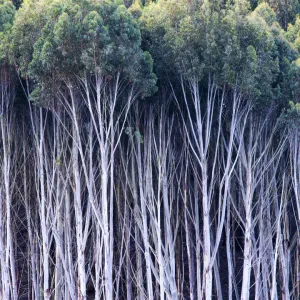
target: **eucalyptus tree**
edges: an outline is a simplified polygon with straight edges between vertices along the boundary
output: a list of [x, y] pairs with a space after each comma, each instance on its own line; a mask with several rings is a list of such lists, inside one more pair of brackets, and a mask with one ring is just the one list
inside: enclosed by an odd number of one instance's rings
[[13, 204], [14, 179], [16, 170], [14, 167], [15, 159], [13, 155], [15, 146], [14, 141], [14, 124], [15, 120], [12, 107], [13, 109], [15, 95], [13, 81], [13, 73], [8, 63], [8, 54], [7, 50], [8, 42], [8, 34], [11, 29], [14, 12], [14, 8], [11, 2], [7, 1], [0, 1], [0, 63], [1, 81], [0, 88], [1, 92], [0, 101], [0, 125], [1, 129], [0, 156], [1, 165], [0, 170], [1, 181], [0, 188], [0, 256], [1, 266], [0, 264], [1, 273], [0, 296], [9, 299], [18, 299], [17, 272], [15, 258], [15, 246], [13, 227], [13, 216], [12, 212]]
[[[288, 128], [288, 135], [290, 154], [290, 169], [293, 193], [295, 201], [293, 207], [296, 227], [295, 237], [286, 240], [291, 240], [289, 246], [291, 250], [295, 247], [296, 249], [295, 254], [295, 258], [296, 262], [294, 271], [295, 275], [294, 274], [295, 281], [294, 288], [294, 292], [296, 296], [300, 295], [299, 277], [300, 275], [299, 252], [300, 238], [299, 219], [300, 221], [300, 210], [299, 187], [299, 172], [298, 168], [300, 155], [299, 150], [299, 103], [290, 102], [290, 107], [286, 112], [284, 120]], [[288, 265], [290, 262], [288, 260]]]
[[[246, 123], [239, 124], [240, 117], [244, 115], [246, 121], [251, 106], [261, 109], [266, 109], [275, 97], [282, 98], [284, 94], [278, 94], [284, 86], [281, 73], [285, 72], [285, 67], [290, 68], [295, 53], [280, 30], [276, 31], [276, 16], [268, 5], [260, 5], [253, 13], [249, 13], [249, 8], [246, 1], [239, 1], [235, 4], [224, 7], [205, 1], [197, 8], [191, 8], [189, 3], [180, 2], [180, 4], [169, 1], [163, 4], [159, 1], [144, 8], [140, 19], [145, 46], [157, 61], [159, 80], [164, 81], [164, 69], [169, 69], [176, 66], [176, 73], [180, 76], [179, 85], [172, 76], [167, 76], [171, 81], [174, 97], [182, 111], [183, 123], [193, 155], [195, 156], [201, 171], [195, 178], [200, 178], [199, 186], [202, 195], [203, 245], [203, 274], [202, 284], [198, 283], [198, 299], [204, 296], [209, 300], [212, 296], [212, 273], [214, 262], [224, 225], [226, 206], [226, 200], [235, 163], [233, 155], [238, 155], [240, 148], [234, 145], [239, 143], [236, 136], [243, 137], [248, 135], [240, 128], [245, 128]], [[218, 163], [222, 143], [225, 138], [228, 160], [219, 183], [219, 189], [226, 194], [219, 197], [224, 200], [219, 203], [219, 222], [217, 226], [215, 251], [212, 246], [211, 224], [212, 204], [215, 192]], [[233, 110], [230, 133], [228, 142], [223, 135], [222, 127], [223, 123], [222, 116], [225, 112], [224, 105]], [[242, 294], [245, 299], [250, 296], [245, 294], [248, 287], [244, 286]], [[227, 104], [229, 94], [233, 95], [233, 103]], [[292, 54], [288, 56], [281, 45], [286, 45], [285, 49]], [[132, 12], [137, 15], [139, 9], [135, 8]], [[215, 151], [210, 150], [213, 142]], [[246, 272], [243, 280], [248, 281]], [[290, 65], [285, 65], [288, 61]]]
[[[56, 1], [26, 1], [18, 12], [13, 32], [16, 63], [30, 80], [34, 88], [30, 95], [31, 99], [49, 108], [64, 107], [72, 122], [70, 136], [72, 140], [72, 162], [74, 186], [73, 193], [75, 204], [76, 236], [79, 291], [78, 297], [86, 300], [86, 263], [85, 252], [90, 223], [90, 206], [97, 219], [103, 241], [104, 285], [106, 299], [114, 299], [113, 278], [113, 261], [114, 155], [120, 139], [116, 127], [126, 115], [131, 104], [136, 98], [149, 95], [154, 89], [156, 78], [152, 71], [152, 61], [149, 54], [140, 50], [141, 40], [138, 26], [124, 6], [114, 2], [70, 1], [64, 3]], [[101, 172], [101, 199], [98, 198], [93, 189], [93, 182], [90, 173], [93, 167], [89, 165], [84, 149], [83, 130], [85, 125], [83, 121], [85, 110], [88, 112], [87, 119], [95, 135], [100, 152]], [[84, 204], [82, 196], [83, 180], [88, 189], [88, 205]], [[27, 49], [23, 52], [23, 41], [29, 37], [34, 47], [29, 44]], [[29, 12], [32, 18], [27, 22]], [[42, 139], [42, 127], [40, 127], [40, 134]], [[90, 154], [92, 159], [93, 148]], [[58, 117], [61, 111], [57, 111]]]
[[1, 199], [0, 223], [1, 229], [0, 229], [1, 275], [1, 294], [3, 298], [12, 299], [18, 299], [18, 293], [15, 254], [15, 244], [13, 228], [13, 194], [15, 182], [16, 170], [14, 166], [15, 164], [16, 153], [14, 153], [15, 144], [14, 133], [14, 126], [15, 118], [12, 110], [14, 98], [14, 93], [8, 68], [6, 71], [2, 66], [1, 73], [1, 115], [0, 119], [1, 133], [1, 153], [0, 157], [1, 173], [1, 183], [0, 187]]

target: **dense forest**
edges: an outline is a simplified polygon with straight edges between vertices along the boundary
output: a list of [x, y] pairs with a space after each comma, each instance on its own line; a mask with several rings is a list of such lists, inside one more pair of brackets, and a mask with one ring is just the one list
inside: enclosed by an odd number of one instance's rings
[[62, 300], [113, 299], [141, 300], [164, 299], [208, 300], [212, 299], [275, 300], [300, 299], [300, 0], [135, 0], [0, 0], [0, 299]]

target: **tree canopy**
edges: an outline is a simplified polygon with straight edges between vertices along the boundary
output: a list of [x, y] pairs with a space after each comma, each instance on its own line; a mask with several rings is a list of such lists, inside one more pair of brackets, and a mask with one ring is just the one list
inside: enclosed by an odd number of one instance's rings
[[[37, 89], [47, 86], [58, 84], [85, 73], [112, 77], [120, 72], [123, 78], [138, 87], [143, 97], [152, 95], [157, 89], [156, 80], [164, 86], [171, 80], [174, 84], [178, 77], [204, 82], [211, 78], [221, 86], [229, 86], [243, 91], [244, 95], [255, 100], [260, 107], [268, 106], [274, 103], [283, 107], [288, 106], [289, 101], [297, 102], [299, 67], [297, 60], [299, 56], [299, 18], [283, 15], [281, 2], [272, 1], [268, 2], [228, 1], [224, 2], [202, 1], [160, 0], [153, 2], [145, 2], [137, 1], [124, 5], [122, 1], [109, 1], [97, 2], [89, 0], [48, 1], [24, 0], [22, 4], [14, 3], [18, 9], [15, 15], [15, 8], [11, 1], [1, 0], [1, 20], [0, 27], [2, 56], [7, 56], [9, 51], [11, 61], [16, 64], [19, 72], [34, 81]], [[291, 3], [289, 9], [298, 9], [296, 4]], [[282, 21], [285, 17], [288, 22], [285, 27]]]
[[13, 57], [23, 75], [28, 76], [39, 85], [59, 84], [66, 80], [70, 80], [85, 73], [92, 73], [107, 77], [112, 77], [121, 72], [123, 78], [135, 85], [143, 95], [149, 95], [155, 90], [156, 76], [152, 73], [153, 62], [149, 53], [141, 49], [141, 34], [137, 23], [124, 5], [111, 1], [98, 2], [88, 1], [39, 1], [29, 0], [24, 2], [16, 14], [15, 20], [12, 31], [12, 49]]

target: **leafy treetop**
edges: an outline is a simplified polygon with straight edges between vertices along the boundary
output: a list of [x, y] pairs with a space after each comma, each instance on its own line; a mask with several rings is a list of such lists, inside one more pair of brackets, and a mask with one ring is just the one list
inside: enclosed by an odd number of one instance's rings
[[17, 12], [12, 35], [15, 58], [22, 73], [38, 82], [57, 83], [75, 78], [85, 73], [90, 73], [110, 77], [119, 73], [127, 80], [133, 83], [145, 95], [150, 95], [155, 89], [156, 77], [152, 71], [152, 60], [150, 54], [141, 50], [141, 37], [138, 25], [124, 5], [111, 1], [96, 2], [91, 0], [68, 0], [64, 1], [56, 0], [25, 0], [22, 6]]

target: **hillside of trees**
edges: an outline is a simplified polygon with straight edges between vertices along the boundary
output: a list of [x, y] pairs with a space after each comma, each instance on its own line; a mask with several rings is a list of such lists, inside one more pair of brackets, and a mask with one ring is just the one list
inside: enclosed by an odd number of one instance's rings
[[89, 299], [168, 300], [253, 300], [300, 300], [300, 0], [121, 0], [0, 0], [0, 300], [85, 300]]

